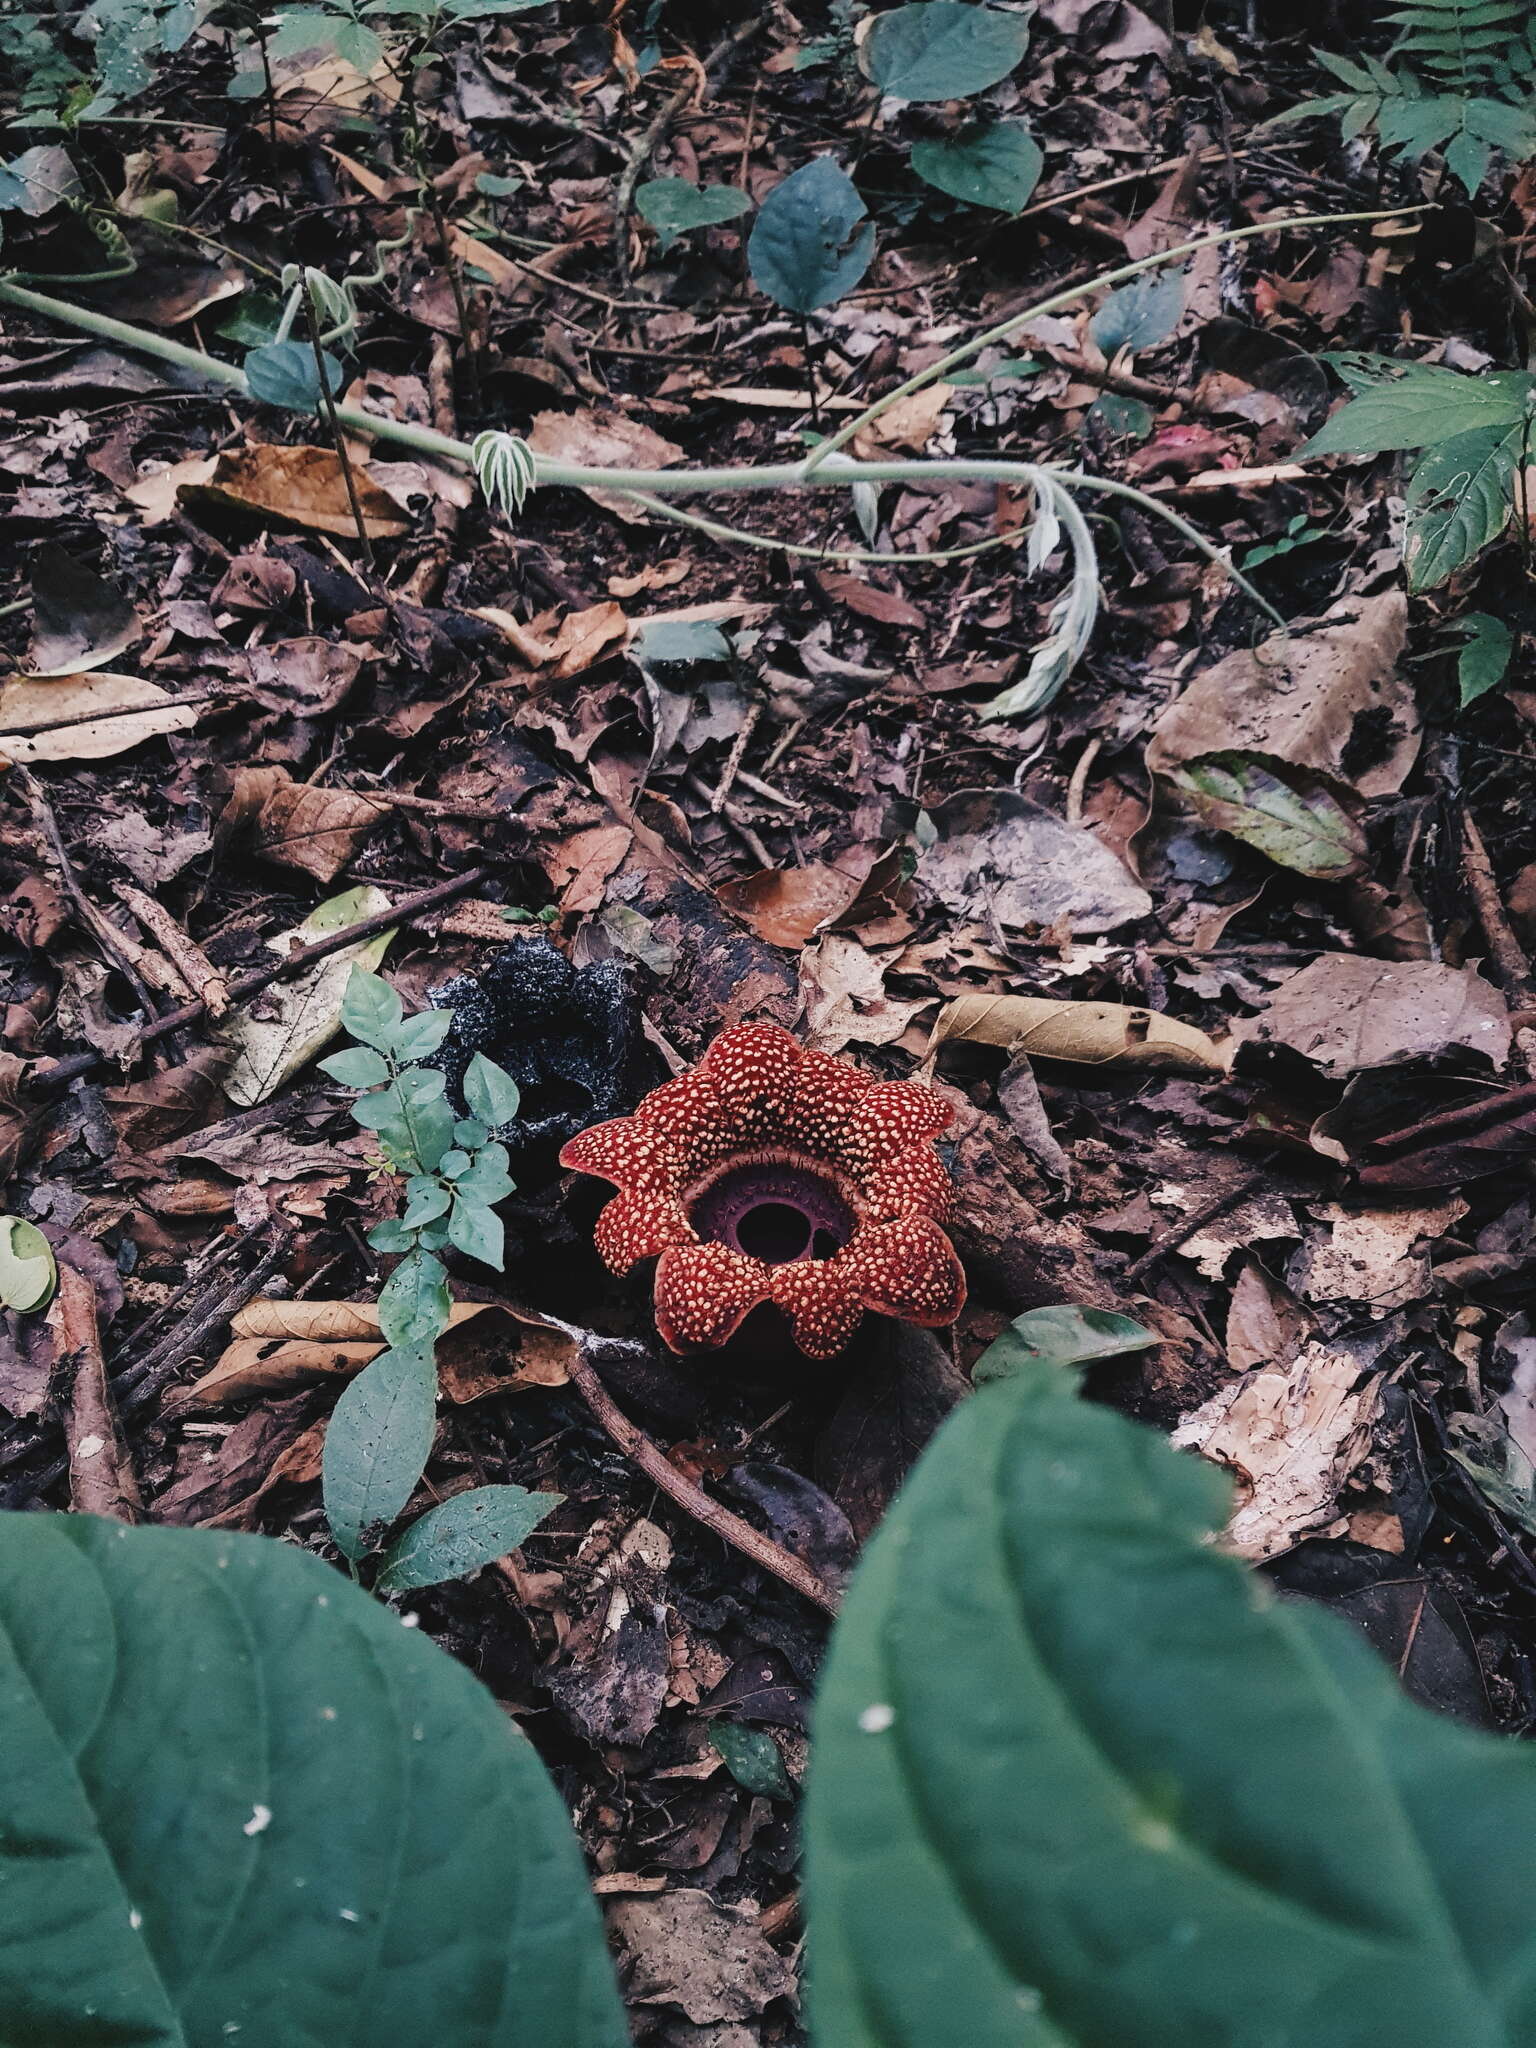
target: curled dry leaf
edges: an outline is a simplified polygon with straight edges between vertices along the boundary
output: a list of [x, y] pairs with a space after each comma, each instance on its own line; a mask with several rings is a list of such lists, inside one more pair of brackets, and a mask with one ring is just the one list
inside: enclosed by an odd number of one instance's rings
[[1364, 1187], [1381, 1190], [1450, 1187], [1529, 1160], [1536, 1147], [1536, 1082], [1492, 1095], [1483, 1095], [1470, 1102], [1378, 1137], [1362, 1147], [1358, 1177]]
[[1406, 600], [1399, 590], [1376, 598], [1343, 598], [1310, 630], [1274, 635], [1253, 649], [1238, 649], [1199, 675], [1159, 719], [1146, 753], [1149, 769], [1166, 777], [1199, 758], [1232, 752], [1253, 753], [1325, 774], [1369, 799], [1394, 793], [1401, 787], [1418, 753], [1420, 734], [1412, 687], [1398, 668], [1406, 634]]
[[[0, 756], [15, 762], [93, 760], [118, 755], [149, 740], [196, 725], [198, 708], [180, 703], [160, 686], [133, 676], [102, 670], [53, 680], [12, 679], [0, 691]], [[25, 728], [20, 732], [5, 729], [11, 724]]]
[[[211, 1370], [184, 1391], [187, 1404], [213, 1406], [286, 1391], [312, 1379], [353, 1376], [384, 1350], [376, 1304], [339, 1301], [286, 1301], [258, 1298], [236, 1315], [231, 1325], [232, 1341]], [[509, 1304], [460, 1303], [451, 1306], [448, 1329], [439, 1340], [437, 1355], [443, 1393], [454, 1402], [467, 1402], [493, 1391], [566, 1384], [569, 1338]]]
[[[221, 454], [207, 479], [185, 478], [178, 490], [194, 502], [273, 519], [341, 537], [355, 535], [356, 529], [339, 456], [330, 448], [259, 444]], [[396, 503], [369, 477], [366, 467], [353, 464], [353, 479], [366, 532], [371, 540], [402, 536], [409, 531], [409, 522], [401, 517]]]
[[1218, 1077], [1225, 1075], [1228, 1065], [1221, 1049], [1200, 1029], [1150, 1010], [1111, 1003], [1004, 995], [961, 997], [946, 1004], [933, 1029], [928, 1049], [930, 1059], [943, 1043], [956, 1039], [1000, 1048], [1012, 1057], [1048, 1058], [1080, 1064]]
[[805, 1006], [807, 1044], [823, 1052], [837, 1052], [851, 1042], [887, 1044], [899, 1039], [916, 1012], [926, 1007], [927, 999], [912, 1001], [895, 1000], [885, 993], [883, 964], [853, 939], [830, 933], [815, 946], [806, 948], [801, 960], [801, 985]]
[[249, 822], [259, 852], [274, 863], [314, 875], [321, 882], [329, 882], [353, 858], [367, 837], [389, 814], [379, 802], [348, 791], [294, 783], [284, 768], [269, 766], [239, 770], [219, 825], [222, 837]]
[[718, 901], [766, 943], [798, 952], [819, 928], [845, 913], [863, 893], [868, 875], [868, 862], [862, 873], [847, 871], [833, 863], [813, 862], [785, 870], [765, 869], [721, 884], [716, 891]]
[[1259, 1015], [1236, 1026], [1235, 1037], [1258, 1044], [1281, 1044], [1299, 1053], [1331, 1078], [1342, 1079], [1356, 1072], [1434, 1058], [1456, 1047], [1479, 1053], [1497, 1068], [1503, 1065], [1510, 1049], [1511, 1027], [1504, 996], [1473, 970], [1431, 961], [1380, 961], [1353, 954], [1326, 953], [1286, 981]]

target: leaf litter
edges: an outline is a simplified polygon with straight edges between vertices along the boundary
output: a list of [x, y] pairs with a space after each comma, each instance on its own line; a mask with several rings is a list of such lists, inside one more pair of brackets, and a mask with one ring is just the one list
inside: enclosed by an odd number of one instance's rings
[[[605, 1333], [604, 1384], [671, 1463], [835, 1584], [992, 1338], [1030, 1310], [1131, 1318], [1161, 1340], [1096, 1369], [1096, 1386], [1236, 1476], [1232, 1547], [1394, 1642], [1393, 1591], [1410, 1575], [1481, 1675], [1479, 1712], [1524, 1727], [1536, 1603], [1530, 1293], [1536, 824], [1522, 660], [1536, 611], [1513, 538], [1421, 596], [1426, 561], [1457, 538], [1439, 497], [1402, 508], [1392, 455], [1296, 461], [1332, 404], [1323, 348], [1350, 362], [1411, 332], [1455, 403], [1505, 346], [1508, 309], [1470, 226], [1382, 225], [1234, 244], [1058, 311], [860, 425], [851, 455], [1009, 455], [1096, 471], [1175, 507], [1251, 575], [1288, 627], [1271, 631], [1204, 556], [1137, 506], [1105, 500], [1090, 651], [1054, 701], [1007, 720], [987, 708], [1026, 680], [1068, 579], [1059, 554], [1038, 586], [999, 542], [1025, 517], [1008, 488], [968, 481], [672, 502], [761, 544], [723, 538], [611, 491], [540, 491], [508, 522], [429, 456], [273, 406], [236, 406], [198, 375], [7, 317], [0, 480], [18, 549], [0, 600], [5, 1010], [0, 1122], [11, 1292], [35, 1301], [48, 1256], [93, 1274], [110, 1384], [147, 1516], [321, 1541], [320, 1444], [340, 1387], [382, 1348], [369, 1232], [395, 1195], [321, 1074], [351, 963], [383, 963], [412, 1006], [493, 985], [509, 946], [526, 991], [551, 947], [572, 977], [487, 1025], [522, 1057], [544, 1121], [520, 1152], [503, 1289], [462, 1268], [422, 1509], [487, 1483], [564, 1497], [522, 1547], [467, 1581], [412, 1592], [409, 1606], [557, 1759], [604, 1897], [640, 2040], [668, 2048], [790, 2048], [797, 2040], [794, 1815], [823, 1618], [659, 1497], [575, 1398], [569, 1325]], [[982, 328], [1011, 319], [1080, 274], [1308, 203], [1318, 177], [1368, 210], [1375, 174], [1324, 132], [1253, 133], [1298, 91], [1295, 63], [1227, 18], [1193, 34], [1142, 12], [1049, 0], [1033, 22], [867, 26], [857, 55], [793, 13], [752, 22], [673, 104], [687, 36], [663, 22], [651, 68], [557, 9], [463, 23], [420, 111], [445, 237], [405, 172], [388, 70], [321, 49], [275, 57], [274, 129], [223, 90], [216, 43], [188, 45], [177, 106], [129, 163], [110, 123], [26, 151], [6, 253], [55, 277], [95, 266], [78, 211], [41, 187], [121, 193], [138, 256], [101, 305], [235, 355], [274, 336], [265, 273], [299, 261], [360, 285], [344, 402], [451, 435], [508, 426], [549, 460], [666, 469], [791, 461]], [[954, 1234], [972, 1289], [954, 1340], [873, 1320], [832, 1369], [675, 1361], [592, 1251], [593, 1198], [556, 1168], [552, 1133], [631, 1106], [734, 1022], [772, 1020], [884, 1080], [930, 1077], [953, 1107]], [[8, 1507], [86, 1505], [89, 1470], [40, 1315], [15, 1299], [0, 1336], [0, 1497]], [[1536, 225], [1528, 177], [1506, 192], [1522, 240]], [[1401, 573], [1402, 518], [1415, 519], [1413, 598]]]

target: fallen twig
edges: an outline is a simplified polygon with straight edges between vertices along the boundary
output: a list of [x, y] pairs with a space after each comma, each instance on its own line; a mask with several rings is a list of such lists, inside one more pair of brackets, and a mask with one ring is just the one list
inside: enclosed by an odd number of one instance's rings
[[[387, 909], [346, 926], [261, 968], [233, 978], [226, 987], [230, 1005], [236, 1005], [274, 983], [364, 938], [414, 918], [473, 889], [488, 877], [491, 868], [482, 865], [400, 900]], [[103, 1062], [106, 1056], [97, 1050], [68, 1056], [37, 1072], [30, 1081], [34, 1092], [45, 1095], [56, 1093]], [[200, 1019], [207, 1011], [206, 1002], [199, 1000], [157, 1018], [140, 1033], [139, 1048]]]
[[60, 1260], [57, 1323], [64, 1355], [59, 1388], [67, 1450], [72, 1509], [132, 1523], [140, 1518], [143, 1506], [108, 1384], [99, 1328], [95, 1287], [86, 1273]]
[[622, 1340], [604, 1338], [545, 1313], [541, 1319], [569, 1337], [574, 1351], [568, 1363], [569, 1377], [603, 1430], [617, 1446], [655, 1485], [699, 1524], [830, 1615], [838, 1613], [838, 1598], [808, 1566], [734, 1513], [717, 1503], [674, 1468], [660, 1448], [617, 1407], [596, 1371], [591, 1354], [602, 1343], [623, 1350], [636, 1349]]

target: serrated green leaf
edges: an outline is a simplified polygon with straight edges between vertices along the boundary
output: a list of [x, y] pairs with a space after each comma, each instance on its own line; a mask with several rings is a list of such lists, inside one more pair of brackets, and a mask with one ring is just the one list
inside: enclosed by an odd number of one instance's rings
[[388, 1345], [413, 1349], [429, 1349], [448, 1324], [450, 1304], [445, 1271], [437, 1259], [414, 1254], [403, 1261], [387, 1279], [380, 1293], [378, 1310], [381, 1332]]
[[1442, 584], [1503, 532], [1511, 519], [1514, 478], [1524, 461], [1531, 422], [1523, 416], [1514, 426], [1479, 428], [1436, 443], [1419, 458], [1408, 483], [1404, 555], [1410, 591], [1421, 592]]
[[790, 1799], [795, 1795], [778, 1745], [765, 1730], [750, 1728], [739, 1722], [715, 1721], [710, 1726], [710, 1740], [738, 1784], [753, 1795], [782, 1800]]
[[817, 1699], [806, 1832], [812, 2037], [840, 2048], [1184, 2048], [1190, 2043], [1307, 2048], [1506, 2048], [1536, 2038], [1536, 1931], [1525, 1903], [1536, 1883], [1536, 1752], [1434, 1716], [1406, 1700], [1388, 1666], [1338, 1618], [1270, 1590], [1213, 1542], [1229, 1489], [1212, 1468], [1109, 1409], [1074, 1399], [1070, 1376], [1039, 1366], [973, 1396], [944, 1426], [858, 1565]]
[[1066, 1369], [1083, 1365], [1100, 1358], [1126, 1354], [1155, 1346], [1161, 1338], [1132, 1319], [1117, 1313], [1066, 1305], [1031, 1310], [1014, 1319], [1010, 1327], [983, 1352], [971, 1372], [976, 1386], [1014, 1375], [1041, 1362]]
[[390, 2048], [622, 2048], [627, 2036], [574, 1834], [530, 1744], [471, 1673], [312, 1555], [261, 1537], [174, 1528], [131, 1528], [76, 1514], [0, 1515], [0, 1696], [6, 1768], [0, 1779], [0, 2008], [6, 2040], [42, 2048], [210, 2048], [219, 2043], [375, 2043]]
[[379, 1053], [368, 1047], [354, 1046], [319, 1062], [320, 1071], [344, 1086], [365, 1090], [374, 1088], [388, 1080], [390, 1071], [387, 1062]]
[[417, 1344], [384, 1352], [344, 1388], [327, 1429], [322, 1452], [323, 1502], [332, 1535], [345, 1556], [355, 1561], [365, 1555], [380, 1531], [400, 1516], [424, 1470], [435, 1434], [437, 1377], [430, 1349]]
[[1043, 153], [1024, 120], [1000, 121], [953, 140], [926, 140], [913, 144], [910, 156], [911, 168], [929, 185], [960, 201], [1008, 213], [1015, 213], [1026, 205], [1037, 186], [1043, 167]]
[[1277, 864], [1318, 879], [1338, 880], [1363, 871], [1367, 846], [1359, 826], [1337, 793], [1319, 776], [1280, 760], [1236, 750], [1191, 759], [1169, 773], [1169, 780], [1186, 795], [1204, 822], [1250, 845]]
[[403, 1005], [397, 991], [381, 977], [361, 967], [354, 967], [346, 985], [341, 1008], [341, 1022], [354, 1038], [382, 1053], [391, 1050], [393, 1036], [403, 1019]]
[[773, 188], [761, 204], [748, 244], [750, 271], [759, 288], [783, 308], [804, 315], [841, 298], [859, 283], [874, 255], [875, 229], [865, 218], [866, 209], [850, 179], [830, 157], [816, 158]]
[[1002, 14], [970, 0], [916, 0], [877, 15], [860, 48], [860, 64], [866, 75], [885, 95], [913, 102], [936, 102], [967, 97], [990, 88], [1009, 75], [1022, 59], [1029, 41], [1030, 19], [1028, 13]]
[[1090, 321], [1090, 336], [1106, 357], [1112, 357], [1122, 350], [1139, 351], [1158, 346], [1173, 334], [1185, 310], [1189, 272], [1177, 268], [1149, 271], [1108, 296]]
[[472, 1057], [465, 1071], [462, 1090], [466, 1104], [474, 1118], [490, 1130], [512, 1123], [519, 1115], [520, 1095], [516, 1082], [502, 1068], [482, 1053], [476, 1052]]
[[478, 1488], [458, 1495], [426, 1512], [408, 1527], [387, 1550], [376, 1587], [380, 1593], [400, 1593], [467, 1576], [515, 1550], [565, 1498], [558, 1493], [532, 1492], [512, 1484]]
[[735, 187], [720, 185], [700, 187], [680, 178], [665, 178], [642, 183], [635, 191], [635, 205], [642, 216], [657, 232], [659, 250], [666, 254], [684, 234], [736, 218], [751, 208], [749, 195]]
[[458, 1250], [497, 1271], [504, 1269], [504, 1228], [500, 1219], [491, 1208], [476, 1199], [461, 1196], [455, 1200], [448, 1227], [449, 1242]]
[[49, 1239], [32, 1223], [16, 1215], [0, 1215], [0, 1305], [21, 1314], [32, 1313], [44, 1308], [52, 1298], [57, 1286], [57, 1265]]

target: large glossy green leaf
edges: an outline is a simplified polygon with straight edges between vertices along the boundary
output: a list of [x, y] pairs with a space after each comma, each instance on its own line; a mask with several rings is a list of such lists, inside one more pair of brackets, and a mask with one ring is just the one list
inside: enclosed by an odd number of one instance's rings
[[1405, 556], [1409, 588], [1416, 593], [1439, 586], [1506, 529], [1512, 513], [1514, 478], [1524, 459], [1531, 423], [1523, 418], [1512, 425], [1477, 428], [1433, 445], [1417, 462], [1408, 486]]
[[1028, 13], [1002, 14], [972, 0], [916, 0], [875, 16], [860, 52], [861, 67], [885, 95], [916, 102], [934, 102], [962, 98], [986, 90], [1007, 76], [1023, 58], [1029, 40], [1030, 17]]
[[865, 218], [865, 207], [850, 179], [830, 157], [818, 157], [773, 188], [762, 203], [748, 243], [749, 264], [756, 285], [783, 308], [804, 315], [841, 298], [861, 280], [874, 254], [875, 229]]
[[176, 1529], [143, 1529], [42, 1513], [0, 1515], [0, 2039], [37, 2048], [323, 2048], [619, 2048], [626, 2038], [573, 1835], [532, 1749], [469, 1673], [313, 1557], [265, 1539]]
[[1301, 1602], [1286, 1601], [1211, 1543], [1228, 1491], [1215, 1470], [1112, 1411], [1076, 1400], [1071, 1375], [1039, 1365], [976, 1393], [946, 1424], [859, 1565], [836, 1636], [817, 1711], [807, 1827], [813, 2037], [819, 2048], [1515, 2048], [1536, 2036], [1536, 1750], [1442, 1721], [1405, 1699], [1387, 1666], [1342, 1622]]

